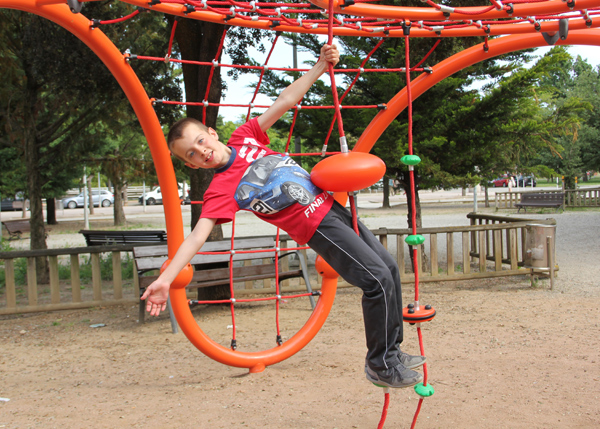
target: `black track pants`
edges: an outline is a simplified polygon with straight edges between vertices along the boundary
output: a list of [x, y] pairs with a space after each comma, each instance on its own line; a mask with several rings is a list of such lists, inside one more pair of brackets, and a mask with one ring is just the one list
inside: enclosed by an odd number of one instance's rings
[[335, 201], [333, 206], [307, 244], [314, 250], [342, 277], [350, 284], [360, 287], [363, 291], [362, 305], [367, 347], [367, 360], [371, 369], [380, 370], [396, 365], [399, 361], [399, 345], [403, 340], [401, 286], [398, 267], [395, 261], [374, 235], [359, 221], [360, 236], [353, 230], [351, 213]]

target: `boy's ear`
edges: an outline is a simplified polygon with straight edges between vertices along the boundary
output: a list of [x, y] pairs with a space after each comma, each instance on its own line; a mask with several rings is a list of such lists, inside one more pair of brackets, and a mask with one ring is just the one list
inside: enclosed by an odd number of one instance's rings
[[190, 163], [186, 162], [185, 165], [186, 166], [193, 169], [199, 169], [200, 167]]
[[218, 134], [215, 130], [209, 127], [208, 130], [209, 134], [210, 134], [215, 138], [218, 140], [219, 139]]

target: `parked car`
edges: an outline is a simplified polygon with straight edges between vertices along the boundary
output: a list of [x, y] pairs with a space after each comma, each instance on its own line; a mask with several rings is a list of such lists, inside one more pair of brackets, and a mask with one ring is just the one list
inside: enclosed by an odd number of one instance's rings
[[[103, 207], [110, 207], [114, 202], [114, 195], [110, 191], [106, 190], [101, 190], [100, 192], [96, 189], [92, 191], [92, 199], [94, 207], [98, 207], [100, 205]], [[84, 194], [83, 192], [76, 196], [62, 199], [63, 207], [73, 209], [80, 207], [84, 207]]]
[[19, 198], [17, 194], [17, 198], [8, 197], [1, 200], [1, 205], [0, 210], [3, 211], [18, 211], [16, 210], [22, 211], [23, 209], [24, 202], [23, 198]]
[[508, 187], [509, 181], [509, 176], [505, 176], [494, 179], [489, 183], [495, 187]]
[[537, 182], [534, 176], [519, 176], [518, 179], [518, 186], [521, 187], [531, 187], [531, 186], [535, 187], [537, 186]]
[[[139, 204], [143, 204], [143, 200], [145, 199], [147, 205], [162, 204], [162, 195], [161, 191], [160, 186], [157, 186], [150, 191], [145, 193], [140, 196], [138, 200]], [[179, 196], [181, 200], [183, 197], [183, 184], [179, 182]], [[185, 200], [189, 202], [189, 187], [186, 191], [187, 195]]]

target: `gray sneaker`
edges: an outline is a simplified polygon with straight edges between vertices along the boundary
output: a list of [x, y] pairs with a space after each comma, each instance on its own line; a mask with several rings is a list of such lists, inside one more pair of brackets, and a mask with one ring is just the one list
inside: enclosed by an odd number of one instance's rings
[[414, 356], [400, 351], [399, 357], [400, 361], [406, 368], [411, 369], [417, 368], [423, 365], [426, 361], [426, 357], [422, 356]]
[[403, 388], [412, 386], [422, 381], [423, 377], [421, 374], [407, 368], [401, 363], [386, 370], [377, 371], [373, 370], [366, 365], [365, 368], [365, 372], [367, 380], [380, 387]]

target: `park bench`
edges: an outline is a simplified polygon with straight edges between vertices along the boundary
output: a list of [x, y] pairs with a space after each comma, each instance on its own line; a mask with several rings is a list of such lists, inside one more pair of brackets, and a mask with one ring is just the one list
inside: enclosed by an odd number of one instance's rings
[[2, 221], [9, 235], [9, 241], [15, 239], [20, 239], [22, 233], [26, 232], [30, 232], [30, 223], [29, 219], [19, 219], [13, 220]]
[[126, 230], [122, 231], [104, 230], [80, 230], [79, 233], [81, 233], [85, 238], [87, 246], [100, 246], [122, 244], [138, 244], [142, 243], [149, 244], [167, 243], [167, 233], [163, 230]]
[[538, 193], [534, 193], [528, 192], [526, 193], [522, 193], [520, 202], [516, 203], [515, 206], [518, 207], [518, 213], [522, 207], [526, 212], [526, 207], [543, 207], [556, 208], [556, 212], [560, 208], [564, 209], [564, 192]]
[[[2, 221], [6, 229], [9, 234], [9, 241], [15, 239], [21, 239], [21, 234], [26, 232], [30, 232], [31, 230], [30, 220], [28, 219], [22, 219]], [[46, 227], [46, 236], [51, 229]]]
[[[241, 238], [235, 241], [235, 248], [233, 274], [233, 282], [245, 282], [275, 278], [275, 265], [273, 261], [273, 252], [238, 253], [242, 251], [275, 249], [275, 239], [271, 237], [260, 237], [258, 238]], [[230, 254], [198, 254], [191, 260], [191, 264], [196, 267], [192, 280], [186, 288], [188, 290], [214, 286], [230, 285], [230, 267], [214, 268], [214, 264], [230, 262]], [[140, 284], [140, 297], [151, 283], [158, 278], [158, 275], [142, 275], [151, 271], [159, 270], [168, 257], [168, 250], [166, 245], [159, 246], [146, 246], [134, 247], [133, 253]], [[302, 277], [305, 282], [311, 305], [314, 309], [315, 305], [306, 262], [302, 253], [298, 251], [289, 251], [279, 256], [278, 278], [280, 282], [288, 279]], [[206, 242], [200, 251], [204, 252], [229, 252], [231, 248], [231, 240]], [[293, 254], [299, 259], [299, 265], [297, 269], [289, 268], [286, 258]], [[140, 322], [144, 322], [145, 308], [145, 303], [140, 300], [139, 315]], [[177, 333], [177, 325], [174, 319], [169, 302], [168, 307], [171, 317], [173, 332]], [[239, 267], [238, 260], [245, 265]]]

